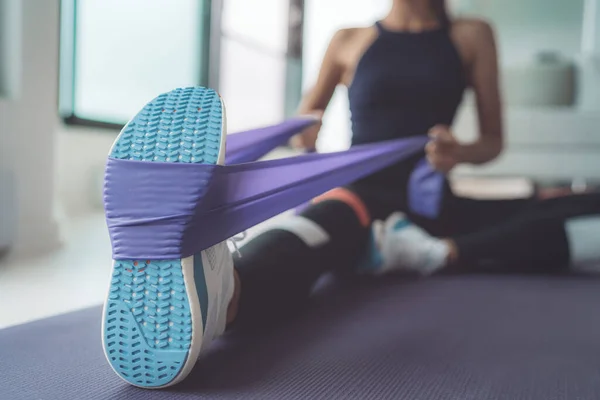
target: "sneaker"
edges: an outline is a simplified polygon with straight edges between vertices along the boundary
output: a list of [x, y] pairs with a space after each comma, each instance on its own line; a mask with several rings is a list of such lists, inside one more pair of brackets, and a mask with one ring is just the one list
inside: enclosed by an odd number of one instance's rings
[[414, 272], [424, 275], [430, 275], [444, 266], [448, 255], [448, 248], [442, 240], [432, 237], [419, 227], [413, 224], [401, 213], [394, 213], [385, 221], [374, 221], [372, 228], [372, 244], [369, 251], [371, 254], [370, 259], [378, 261], [370, 263], [368, 268], [363, 267], [361, 271], [377, 275], [388, 273], [394, 271]]
[[358, 263], [357, 272], [363, 274], [378, 275], [385, 272], [382, 267], [384, 262], [380, 244], [382, 242], [383, 228], [383, 221], [375, 220], [372, 224], [365, 253]]
[[[102, 339], [105, 356], [116, 374], [130, 384], [145, 388], [163, 388], [180, 382], [190, 373], [200, 354], [225, 330], [227, 309], [234, 292], [233, 260], [227, 244], [223, 242], [190, 257], [182, 259], [164, 260], [141, 259], [113, 261], [109, 292], [103, 309]], [[224, 164], [226, 132], [225, 112], [221, 97], [213, 90], [197, 87], [175, 90], [157, 97], [145, 106], [140, 113], [126, 125], [111, 148], [110, 158], [151, 162], [166, 162]]]

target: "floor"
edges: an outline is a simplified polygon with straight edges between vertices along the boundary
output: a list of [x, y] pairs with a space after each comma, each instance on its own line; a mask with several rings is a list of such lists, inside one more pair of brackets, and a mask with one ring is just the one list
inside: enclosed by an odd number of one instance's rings
[[110, 245], [103, 214], [95, 213], [67, 222], [63, 225], [65, 241], [63, 247], [51, 254], [35, 258], [13, 259], [9, 258], [0, 263], [0, 304], [7, 305], [0, 308], [0, 329], [9, 326], [48, 316], [83, 308], [100, 303], [107, 289], [111, 260]]

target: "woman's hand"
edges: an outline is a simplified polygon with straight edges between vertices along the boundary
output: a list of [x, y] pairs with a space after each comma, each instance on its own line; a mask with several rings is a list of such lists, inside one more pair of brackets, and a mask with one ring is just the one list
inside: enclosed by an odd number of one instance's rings
[[309, 127], [299, 134], [291, 138], [290, 144], [293, 148], [311, 151], [314, 151], [316, 148], [316, 143], [319, 132], [322, 126], [322, 118], [324, 113], [320, 110], [314, 110], [307, 115], [313, 116], [317, 121], [315, 124]]
[[431, 139], [430, 141], [426, 146], [426, 153], [428, 161], [436, 170], [445, 174], [449, 173], [456, 165], [460, 163], [459, 155], [461, 147], [460, 143], [457, 141], [449, 127], [444, 125], [437, 125], [430, 130], [428, 134]]

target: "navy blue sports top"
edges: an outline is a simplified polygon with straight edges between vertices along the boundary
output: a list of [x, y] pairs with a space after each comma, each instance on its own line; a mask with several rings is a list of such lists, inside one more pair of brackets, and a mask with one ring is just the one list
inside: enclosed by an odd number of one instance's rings
[[[417, 135], [426, 135], [431, 128], [438, 124], [451, 125], [466, 88], [466, 79], [461, 58], [450, 37], [448, 27], [416, 33], [388, 31], [377, 21], [378, 37], [365, 52], [358, 63], [353, 80], [348, 90], [352, 127], [352, 145], [361, 144]], [[359, 181], [371, 184], [390, 186], [405, 185], [414, 165], [425, 154], [420, 154]]]

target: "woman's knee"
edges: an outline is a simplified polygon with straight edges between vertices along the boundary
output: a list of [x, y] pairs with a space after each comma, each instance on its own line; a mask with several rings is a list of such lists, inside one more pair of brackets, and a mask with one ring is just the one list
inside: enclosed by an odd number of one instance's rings
[[371, 216], [367, 206], [363, 200], [354, 192], [346, 188], [336, 188], [317, 197], [312, 202], [312, 206], [307, 211], [306, 215], [317, 215], [324, 214], [318, 210], [327, 210], [328, 214], [332, 213], [345, 217], [349, 216], [363, 227], [368, 228], [371, 223]]

